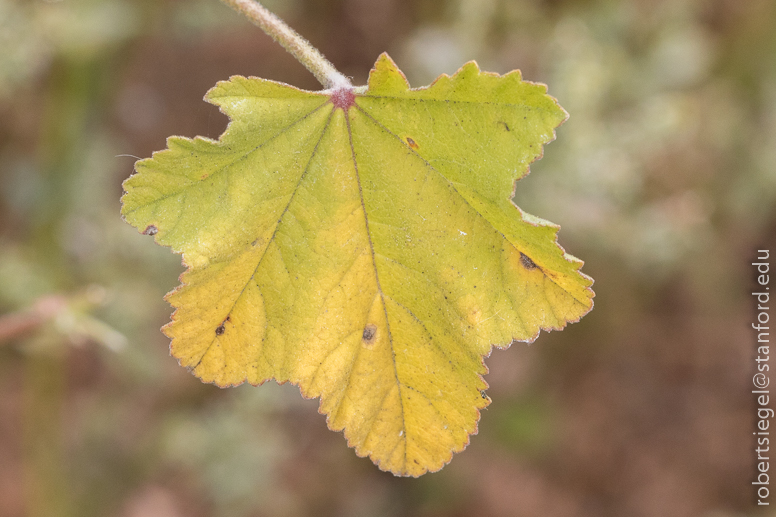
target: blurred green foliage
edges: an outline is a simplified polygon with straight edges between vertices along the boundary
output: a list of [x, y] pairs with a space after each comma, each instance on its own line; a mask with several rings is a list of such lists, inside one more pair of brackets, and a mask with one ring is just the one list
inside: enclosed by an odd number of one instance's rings
[[560, 242], [587, 260], [584, 271], [596, 278], [597, 308], [580, 323], [528, 346], [518, 343], [488, 359], [493, 406], [483, 414], [478, 437], [441, 472], [416, 480], [394, 479], [353, 454], [293, 386], [223, 389], [201, 384], [171, 360], [159, 328], [170, 316], [162, 295], [178, 284], [179, 260], [119, 220], [120, 184], [136, 159], [164, 147], [168, 134], [219, 136], [226, 119], [200, 100], [209, 87], [232, 74], [255, 75], [317, 89], [314, 79], [265, 36], [215, 0], [0, 0], [0, 331], [0, 516], [149, 516], [464, 515], [643, 516], [755, 515], [750, 408], [749, 264], [757, 249], [776, 249], [776, 5], [770, 0], [446, 0], [303, 0], [266, 2], [360, 84], [380, 51], [387, 50], [417, 87], [473, 58], [485, 69], [502, 73], [520, 67], [526, 79], [545, 82], [571, 116], [531, 175], [517, 184], [516, 200], [525, 210], [561, 224]]

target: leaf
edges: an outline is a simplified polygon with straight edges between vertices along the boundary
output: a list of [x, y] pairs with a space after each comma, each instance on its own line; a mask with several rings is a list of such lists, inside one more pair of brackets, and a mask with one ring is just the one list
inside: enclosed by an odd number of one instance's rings
[[505, 348], [514, 340], [533, 341], [541, 330], [561, 329], [592, 309], [591, 279], [579, 272], [582, 262], [564, 253], [556, 241], [557, 226], [522, 212], [511, 202], [514, 182], [525, 174], [567, 116], [543, 86], [522, 81], [518, 71], [501, 76], [481, 72], [475, 63], [467, 63], [452, 77], [443, 75], [427, 88], [412, 89], [391, 59], [383, 53], [370, 74], [368, 88], [311, 93], [264, 79], [233, 77], [210, 90], [206, 97], [232, 119], [219, 141], [170, 137], [167, 149], [135, 164], [137, 173], [124, 183], [123, 215], [130, 224], [181, 254], [188, 269], [181, 277], [182, 285], [167, 296], [176, 311], [164, 331], [172, 340], [171, 353], [202, 380], [224, 387], [249, 382], [257, 386], [269, 379], [297, 384], [305, 397], [319, 397], [330, 428], [342, 431], [359, 456], [368, 456], [383, 470], [414, 476], [440, 469], [476, 433], [479, 410], [489, 404], [483, 359], [494, 345]]

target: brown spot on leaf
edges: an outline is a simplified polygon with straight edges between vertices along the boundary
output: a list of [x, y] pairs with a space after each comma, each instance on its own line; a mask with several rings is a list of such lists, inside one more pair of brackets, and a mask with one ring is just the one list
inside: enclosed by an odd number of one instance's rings
[[520, 255], [520, 261], [522, 266], [529, 270], [532, 270], [537, 268], [538, 266], [526, 255], [521, 252]]
[[507, 131], [511, 131], [511, 130], [507, 123], [503, 121], [500, 121], [499, 124], [503, 125], [503, 126], [506, 130]]
[[226, 329], [225, 328], [225, 324], [230, 321], [231, 317], [227, 316], [223, 322], [216, 328], [215, 332], [217, 336], [219, 336], [223, 335]]
[[154, 225], [148, 225], [142, 233], [145, 235], [150, 235], [152, 236], [157, 234], [158, 230], [156, 226]]
[[362, 335], [362, 339], [365, 345], [370, 345], [374, 343], [377, 331], [377, 327], [373, 324], [370, 324], [365, 327]]
[[407, 137], [406, 140], [409, 146], [413, 149], [417, 150], [419, 147], [419, 146], [411, 137]]

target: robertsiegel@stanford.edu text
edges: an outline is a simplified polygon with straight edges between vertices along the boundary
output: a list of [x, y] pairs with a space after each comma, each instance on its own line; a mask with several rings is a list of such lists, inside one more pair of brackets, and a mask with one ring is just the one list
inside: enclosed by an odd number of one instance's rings
[[757, 291], [753, 293], [755, 308], [755, 320], [752, 324], [752, 328], [756, 331], [756, 372], [753, 377], [753, 382], [757, 413], [756, 429], [753, 433], [756, 437], [756, 470], [755, 475], [757, 479], [751, 483], [756, 487], [757, 505], [769, 505], [769, 471], [770, 465], [769, 454], [770, 434], [769, 429], [770, 421], [774, 416], [774, 410], [769, 407], [769, 328], [769, 250], [758, 250], [756, 262], [752, 263], [757, 273], [756, 277]]

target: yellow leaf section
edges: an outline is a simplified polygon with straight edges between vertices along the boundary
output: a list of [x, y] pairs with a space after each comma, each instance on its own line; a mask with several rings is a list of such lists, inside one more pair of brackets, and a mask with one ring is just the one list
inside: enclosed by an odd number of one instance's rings
[[125, 182], [123, 216], [141, 231], [155, 234], [157, 241], [183, 253], [188, 269], [181, 277], [183, 285], [167, 297], [177, 311], [164, 331], [172, 338], [171, 353], [203, 380], [222, 386], [277, 380], [297, 384], [306, 397], [319, 397], [330, 427], [343, 432], [360, 456], [369, 456], [382, 469], [411, 477], [440, 469], [476, 432], [480, 409], [486, 406], [483, 358], [494, 345], [507, 346], [514, 340], [533, 340], [540, 329], [556, 329], [576, 320], [592, 307], [591, 280], [578, 272], [581, 262], [564, 254], [555, 241], [557, 227], [521, 213], [510, 201], [513, 180], [523, 175], [566, 115], [540, 86], [522, 82], [516, 73], [499, 78], [468, 65], [452, 78], [443, 77], [427, 89], [411, 90], [388, 56], [380, 56], [367, 88], [347, 111], [334, 108], [326, 94], [307, 92], [265, 80], [236, 77], [213, 88], [207, 96], [233, 120], [220, 140], [170, 138], [169, 149], [137, 163], [137, 174]]

